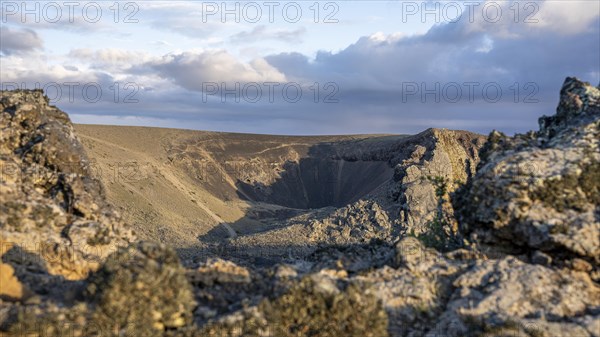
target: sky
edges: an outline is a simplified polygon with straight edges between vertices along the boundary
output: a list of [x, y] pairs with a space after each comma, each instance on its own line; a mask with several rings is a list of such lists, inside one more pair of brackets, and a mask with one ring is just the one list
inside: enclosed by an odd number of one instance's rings
[[416, 133], [431, 127], [468, 130], [485, 134], [495, 129], [511, 134], [536, 129], [538, 117], [555, 113], [561, 85], [567, 76], [574, 76], [600, 86], [600, 2], [595, 0], [499, 1], [218, 1], [64, 1], [4, 1], [0, 2], [0, 84], [3, 89], [43, 87], [51, 102], [69, 114], [75, 123], [155, 126], [216, 131], [300, 135], [329, 134]]

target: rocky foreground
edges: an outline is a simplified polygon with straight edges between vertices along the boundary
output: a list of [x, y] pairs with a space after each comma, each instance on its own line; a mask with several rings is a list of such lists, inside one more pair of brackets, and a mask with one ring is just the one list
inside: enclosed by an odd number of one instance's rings
[[333, 236], [335, 245], [326, 245], [293, 262], [264, 266], [243, 265], [215, 257], [184, 268], [176, 252], [163, 244], [140, 241], [105, 200], [101, 184], [92, 178], [89, 161], [66, 114], [51, 106], [41, 91], [0, 92], [0, 241], [0, 330], [5, 336], [471, 336], [600, 336], [600, 89], [570, 77], [564, 83], [556, 115], [540, 118], [540, 131], [509, 137], [493, 131], [480, 152], [476, 138], [457, 136], [450, 131], [430, 130], [414, 138], [413, 145], [397, 151], [408, 153], [385, 159], [395, 163], [394, 183], [386, 189], [386, 197], [396, 201], [399, 219], [387, 220], [376, 200], [365, 199], [305, 223], [308, 242]]

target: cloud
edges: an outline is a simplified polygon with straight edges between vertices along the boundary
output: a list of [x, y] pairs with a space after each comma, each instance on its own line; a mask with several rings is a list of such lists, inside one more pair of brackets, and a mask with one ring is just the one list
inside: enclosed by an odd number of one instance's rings
[[284, 75], [265, 61], [266, 60], [260, 58], [248, 63], [241, 62], [224, 50], [206, 50], [208, 51], [190, 52], [186, 52], [166, 55], [158, 60], [146, 64], [145, 67], [149, 67], [155, 71], [161, 76], [172, 80], [177, 84], [189, 90], [201, 91], [204, 82], [226, 83], [241, 82], [245, 83], [250, 82], [266, 82], [270, 81], [281, 82], [286, 80]]
[[598, 72], [599, 63], [598, 37], [600, 38], [599, 15], [595, 13], [595, 19], [578, 28], [578, 34], [556, 34], [552, 29], [540, 29], [532, 30], [526, 25], [513, 23], [508, 33], [491, 25], [482, 30], [478, 23], [471, 24], [467, 20], [433, 26], [426, 34], [409, 36], [377, 33], [359, 38], [355, 43], [336, 53], [321, 51], [313, 58], [297, 53], [282, 53], [264, 57], [268, 62], [292, 80], [327, 82], [332, 81], [349, 90], [361, 89], [365, 91], [399, 89], [406, 81], [429, 82], [464, 82], [469, 81], [486, 82], [493, 81], [510, 83], [535, 81], [542, 86], [549, 84], [553, 86], [569, 74], [585, 77]]
[[22, 29], [18, 30], [0, 26], [0, 51], [5, 55], [20, 54], [38, 50], [43, 48], [43, 42], [36, 32], [30, 29]]
[[[560, 87], [565, 76], [576, 76], [598, 84], [600, 50], [597, 43], [600, 36], [600, 20], [597, 14], [586, 16], [585, 24], [579, 24], [558, 35], [554, 27], [499, 23], [498, 28], [492, 24], [465, 21], [435, 25], [426, 34], [409, 36], [379, 33], [359, 38], [355, 43], [336, 53], [321, 51], [313, 58], [297, 53], [281, 53], [265, 57], [266, 61], [292, 81], [325, 83], [334, 82], [339, 88], [340, 104], [328, 109], [331, 116], [336, 109], [343, 109], [366, 127], [375, 119], [412, 131], [415, 125], [471, 129], [484, 133], [495, 127], [507, 132], [523, 131], [536, 128], [537, 118], [543, 114], [552, 114], [556, 106]], [[502, 90], [500, 100], [489, 99], [494, 90], [486, 92], [490, 87]], [[454, 92], [444, 92], [445, 88], [453, 89], [460, 87], [460, 99], [454, 103]], [[470, 98], [468, 83], [474, 83], [473, 99]], [[551, 17], [549, 10], [542, 16], [543, 4], [540, 8], [540, 17]], [[564, 13], [565, 20], [573, 15]], [[407, 85], [417, 85], [416, 91]], [[553, 14], [560, 12], [552, 6]], [[363, 111], [354, 115], [349, 111]], [[563, 12], [570, 6], [562, 6]]]
[[204, 40], [214, 38], [216, 33], [224, 29], [229, 24], [223, 23], [207, 22], [203, 24], [201, 16], [187, 15], [184, 14], [180, 15], [164, 15], [159, 18], [152, 18], [150, 24], [153, 29], [159, 30], [168, 30], [185, 36], [191, 38]]
[[[600, 3], [596, 1], [577, 0], [563, 1], [546, 0], [526, 2], [515, 0], [502, 1], [490, 0], [479, 2], [465, 2], [462, 6], [462, 14], [457, 17], [445, 17], [453, 15], [443, 10], [447, 5], [453, 7], [454, 2], [447, 3], [436, 1], [430, 2], [428, 8], [436, 12], [443, 13], [443, 21], [448, 22], [455, 19], [457, 23], [453, 24], [466, 32], [486, 32], [497, 37], [519, 37], [525, 34], [544, 32], [551, 32], [561, 35], [574, 35], [589, 30], [590, 26], [600, 15]], [[419, 12], [406, 17], [416, 21], [430, 19], [434, 16], [422, 18], [428, 14]]]
[[259, 25], [248, 31], [243, 31], [231, 36], [231, 42], [236, 43], [249, 43], [266, 40], [276, 40], [288, 43], [301, 43], [303, 35], [306, 33], [306, 28], [302, 27], [294, 30], [286, 30], [282, 29], [278, 30], [270, 30], [264, 25]]
[[158, 40], [151, 42], [151, 45], [159, 47], [172, 47], [172, 44], [167, 41], [161, 40]]
[[60, 86], [69, 90], [64, 84], [73, 83], [111, 83], [113, 80], [112, 76], [104, 72], [91, 70], [86, 68], [82, 68], [69, 64], [50, 64], [46, 55], [38, 54], [30, 54], [26, 58], [16, 54], [3, 57], [0, 63], [0, 67], [2, 86], [7, 88], [11, 88], [15, 86], [29, 89]]
[[114, 72], [124, 72], [135, 66], [152, 60], [153, 58], [148, 52], [138, 51], [133, 51], [113, 48], [109, 48], [96, 50], [88, 48], [78, 48], [70, 51], [67, 56], [73, 59], [86, 64], [89, 68]]
[[[570, 1], [546, 1], [539, 3], [539, 8], [529, 6], [527, 11], [521, 11], [521, 18], [524, 22], [529, 15], [533, 15], [526, 21], [539, 21], [530, 24], [534, 28], [550, 31], [562, 35], [572, 35], [584, 32], [589, 30], [591, 25], [600, 17], [600, 2], [576, 0]], [[527, 7], [527, 3], [517, 2], [521, 5]]]

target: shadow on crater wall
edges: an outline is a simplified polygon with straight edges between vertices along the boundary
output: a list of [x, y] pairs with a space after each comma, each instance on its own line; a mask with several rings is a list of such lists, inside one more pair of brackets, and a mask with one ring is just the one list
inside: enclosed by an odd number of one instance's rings
[[232, 236], [225, 226], [229, 226], [240, 236], [252, 235], [272, 231], [288, 226], [288, 219], [315, 209], [330, 207], [342, 207], [362, 198], [393, 177], [393, 170], [388, 161], [348, 160], [342, 159], [336, 153], [335, 145], [325, 144], [317, 144], [309, 148], [308, 155], [297, 162], [289, 161], [284, 163], [277, 179], [271, 184], [266, 186], [261, 183], [250, 183], [237, 179], [238, 196], [243, 199], [249, 199], [251, 206], [242, 218], [232, 223], [218, 225], [197, 239], [211, 247], [201, 254], [193, 248], [179, 252], [190, 257], [227, 256], [239, 262], [250, 261], [256, 265], [273, 263], [275, 261], [291, 260], [311, 253], [317, 246], [305, 245], [292, 246], [288, 245], [282, 246], [275, 245], [262, 247], [255, 246], [239, 250], [231, 250], [233, 246], [228, 243]]
[[338, 158], [336, 155], [334, 146], [327, 144], [318, 144], [309, 148], [307, 157], [301, 158], [299, 162], [287, 161], [283, 164], [283, 170], [275, 182], [267, 186], [260, 183], [251, 183], [237, 179], [238, 194], [239, 198], [249, 197], [253, 200], [298, 209], [313, 209], [331, 206], [340, 207], [357, 200], [375, 189], [393, 176], [393, 170], [386, 161], [366, 161], [358, 160], [350, 161]]

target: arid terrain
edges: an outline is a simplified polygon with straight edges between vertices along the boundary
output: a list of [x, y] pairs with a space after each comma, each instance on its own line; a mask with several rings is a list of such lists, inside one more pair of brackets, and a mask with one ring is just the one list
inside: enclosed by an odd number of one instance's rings
[[[254, 249], [259, 257], [290, 255], [290, 247], [309, 246], [313, 243], [338, 243], [326, 234], [310, 233], [307, 223], [332, 216], [338, 210], [350, 205], [363, 213], [373, 212], [372, 207], [380, 208], [378, 216], [384, 227], [400, 229], [400, 205], [389, 190], [397, 186], [393, 168], [412, 155], [411, 148], [418, 138], [435, 138], [435, 133], [444, 134], [464, 142], [464, 149], [457, 161], [469, 159], [483, 143], [483, 137], [465, 132], [430, 130], [416, 137], [384, 135], [364, 136], [295, 137], [221, 133], [153, 128], [77, 125], [76, 130], [102, 183], [106, 188], [108, 200], [121, 208], [122, 213], [140, 238], [166, 243], [178, 249], [184, 258], [207, 253], [207, 249], [216, 245], [242, 245], [237, 249], [229, 251], [252, 256]], [[292, 249], [297, 254], [303, 251]]]
[[600, 89], [575, 78], [565, 79], [556, 112], [540, 118], [540, 130], [510, 136], [494, 131], [486, 137], [465, 131], [429, 129], [415, 135], [369, 135], [301, 137], [222, 133], [155, 128], [88, 125], [73, 125], [66, 113], [51, 105], [41, 90], [0, 91], [0, 335], [15, 336], [457, 336], [600, 337]]

